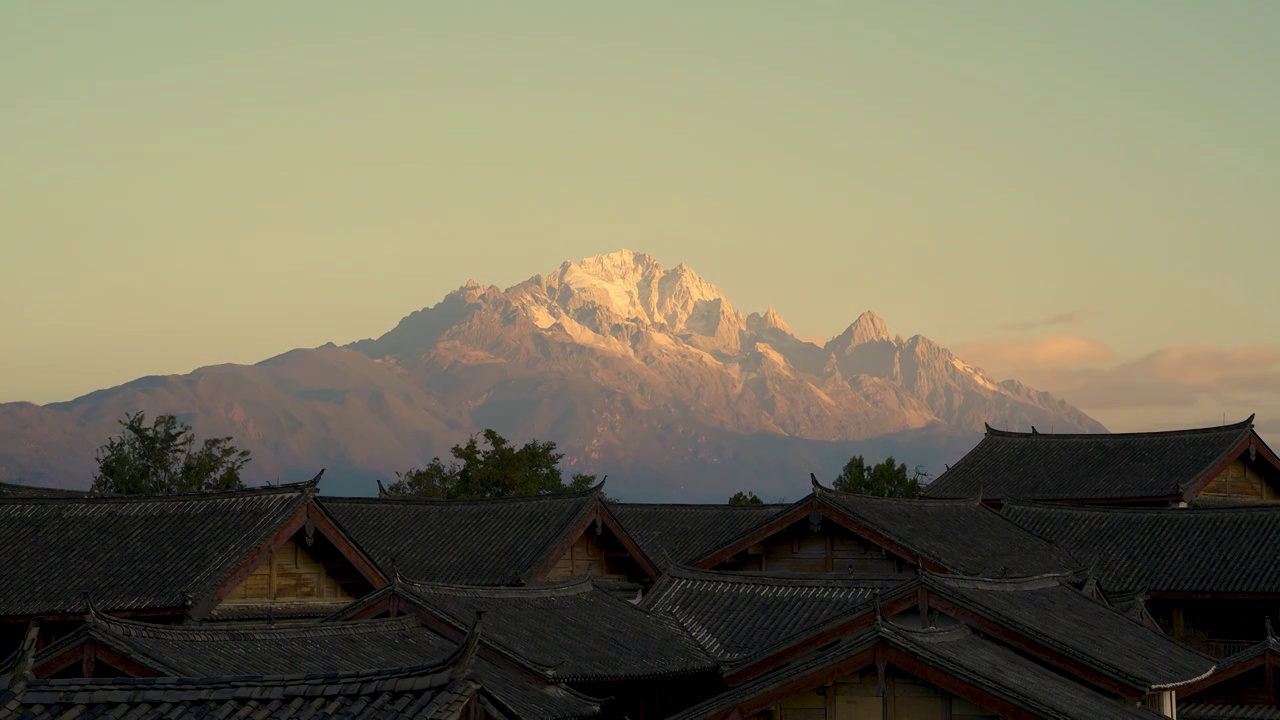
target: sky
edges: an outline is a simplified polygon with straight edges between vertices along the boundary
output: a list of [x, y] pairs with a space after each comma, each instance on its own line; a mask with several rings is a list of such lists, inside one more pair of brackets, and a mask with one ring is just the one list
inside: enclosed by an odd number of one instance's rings
[[1062, 395], [1118, 431], [1217, 422], [1256, 413], [1280, 422], [1280, 286], [1268, 271], [1280, 264], [1280, 3], [1153, 0], [930, 2], [585, 1], [524, 3], [302, 2], [142, 3], [3, 3], [0, 11], [0, 401], [63, 401], [144, 375], [175, 373], [222, 362], [251, 363], [293, 348], [374, 337], [471, 278], [504, 287], [568, 261], [625, 247], [693, 267], [745, 311], [776, 307], [801, 337], [830, 338], [870, 307], [902, 335], [925, 334], [999, 377], [1011, 376]]

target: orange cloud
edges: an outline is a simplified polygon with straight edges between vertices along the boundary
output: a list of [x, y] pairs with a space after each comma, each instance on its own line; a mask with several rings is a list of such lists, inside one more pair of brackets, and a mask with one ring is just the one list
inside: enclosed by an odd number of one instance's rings
[[1019, 331], [1058, 326], [1072, 326], [1082, 324], [1087, 314], [1084, 310], [1074, 310], [1045, 318], [1029, 321], [1001, 324], [1000, 329], [1008, 331]]
[[959, 356], [1001, 378], [1014, 378], [1063, 398], [1089, 413], [1142, 411], [1154, 420], [1156, 408], [1183, 408], [1178, 412], [1201, 412], [1208, 408], [1263, 408], [1280, 406], [1280, 346], [1246, 346], [1226, 349], [1198, 346], [1180, 346], [1165, 348], [1127, 362], [1111, 364], [1113, 353], [1100, 343], [1073, 336], [1053, 336], [1024, 341], [983, 341], [959, 346]]
[[1094, 341], [1071, 335], [1053, 335], [1024, 341], [1004, 340], [985, 340], [958, 346], [957, 354], [968, 362], [982, 367], [989, 372], [1001, 373], [1006, 370], [1024, 370], [1031, 366], [1039, 368], [1079, 368], [1104, 364], [1112, 361], [1113, 355], [1109, 349]]

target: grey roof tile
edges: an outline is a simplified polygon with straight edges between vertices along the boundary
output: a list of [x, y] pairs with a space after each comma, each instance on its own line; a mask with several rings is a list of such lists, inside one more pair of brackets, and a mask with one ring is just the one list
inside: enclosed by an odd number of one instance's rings
[[1182, 685], [1203, 678], [1214, 670], [1215, 661], [1087, 596], [1071, 584], [1072, 577], [1055, 576], [1010, 580], [963, 578], [925, 573], [922, 580], [929, 592], [975, 612], [1000, 626], [1143, 692]]
[[575, 524], [582, 522], [596, 507], [601, 493], [597, 488], [582, 492], [477, 500], [440, 500], [410, 497], [353, 498], [322, 498], [319, 502], [351, 537], [383, 567], [392, 567], [408, 577], [434, 582], [482, 585], [519, 585], [528, 579]]
[[683, 627], [713, 658], [727, 665], [744, 662], [764, 651], [832, 621], [871, 612], [876, 591], [899, 587], [915, 581], [910, 576], [878, 579], [825, 576], [770, 575], [758, 573], [719, 572], [669, 566], [667, 572], [640, 605], [644, 608], [671, 619]]
[[1280, 568], [1273, 545], [1255, 540], [1273, 536], [1280, 525], [1280, 506], [1221, 508], [1089, 508], [1031, 504], [1008, 504], [1000, 511], [1004, 517], [1068, 550], [1083, 565], [1092, 567], [1101, 588], [1108, 594], [1136, 592], [1257, 593], [1280, 593]]
[[478, 611], [484, 611], [487, 625], [484, 642], [529, 667], [543, 669], [560, 681], [595, 681], [651, 678], [712, 671], [718, 666], [687, 633], [668, 620], [645, 611], [584, 579], [568, 583], [514, 588], [452, 586], [404, 581], [396, 585], [407, 600], [460, 629]]
[[793, 507], [789, 505], [747, 505], [711, 504], [701, 505], [607, 503], [609, 508], [631, 537], [656, 566], [664, 569], [669, 565], [690, 565]]
[[1177, 498], [1252, 437], [1262, 447], [1261, 440], [1253, 436], [1252, 416], [1240, 423], [1197, 429], [1158, 432], [1079, 434], [1021, 433], [988, 428], [985, 437], [977, 446], [923, 490], [926, 498], [982, 498], [1003, 500], [1129, 500], [1149, 498]]
[[[103, 610], [117, 611], [185, 608], [187, 592], [197, 601], [213, 592], [238, 564], [308, 502], [314, 489], [313, 483], [232, 492], [166, 496], [0, 497], [0, 547], [6, 548], [5, 562], [0, 564], [0, 617], [87, 612], [84, 594], [88, 591]], [[56, 562], [50, 560], [50, 548], [61, 548]]]

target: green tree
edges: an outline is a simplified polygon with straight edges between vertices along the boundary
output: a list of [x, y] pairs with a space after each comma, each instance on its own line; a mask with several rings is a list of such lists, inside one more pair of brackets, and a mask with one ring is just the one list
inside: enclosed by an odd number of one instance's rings
[[148, 428], [144, 412], [129, 414], [120, 423], [125, 431], [97, 450], [98, 467], [92, 488], [95, 492], [121, 494], [167, 494], [240, 489], [245, 487], [239, 473], [250, 460], [250, 452], [233, 446], [231, 437], [208, 438], [197, 448], [191, 426], [178, 422], [174, 415], [159, 415]]
[[919, 495], [922, 481], [928, 478], [928, 474], [920, 465], [913, 471], [909, 472], [905, 464], [897, 464], [892, 456], [873, 466], [867, 464], [862, 455], [856, 455], [851, 458], [833, 483], [833, 489], [843, 492], [886, 497], [905, 498], [915, 498]]
[[742, 491], [738, 491], [728, 499], [728, 504], [735, 505], [762, 505], [763, 501], [752, 492], [743, 493]]
[[425, 468], [413, 468], [403, 473], [397, 473], [398, 480], [386, 488], [389, 494], [413, 495], [446, 499], [482, 498], [540, 494], [586, 490], [596, 485], [596, 475], [575, 473], [565, 483], [559, 464], [565, 455], [556, 451], [556, 445], [553, 441], [540, 442], [533, 440], [518, 448], [492, 429], [486, 429], [478, 436], [471, 436], [465, 445], [454, 445], [450, 452], [454, 460], [446, 463], [436, 456]]

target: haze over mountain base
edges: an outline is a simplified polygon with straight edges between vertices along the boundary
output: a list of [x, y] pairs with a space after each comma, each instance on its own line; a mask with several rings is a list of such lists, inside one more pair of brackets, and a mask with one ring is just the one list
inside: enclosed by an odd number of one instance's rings
[[126, 412], [173, 413], [195, 426], [198, 436], [230, 435], [254, 454], [244, 476], [251, 482], [300, 479], [327, 467], [325, 493], [373, 494], [374, 481], [423, 463], [486, 426], [515, 441], [554, 439], [565, 453], [567, 469], [609, 475], [609, 493], [626, 500], [716, 501], [747, 488], [768, 499], [804, 495], [810, 471], [830, 479], [853, 453], [877, 460], [887, 455], [937, 472], [973, 446], [985, 423], [1007, 429], [1052, 428], [1058, 432], [1106, 432], [1099, 423], [1065, 402], [1013, 380], [997, 382], [923, 336], [891, 337], [883, 321], [868, 311], [823, 346], [796, 338], [776, 310], [741, 315], [719, 291], [684, 264], [666, 271], [651, 257], [625, 250], [572, 263], [504, 290], [469, 282], [432, 307], [416, 311], [377, 339], [292, 351], [251, 366], [213, 365], [186, 375], [145, 378], [60, 404], [0, 404], [0, 480], [83, 488], [91, 481], [95, 448], [120, 429], [116, 423]]

